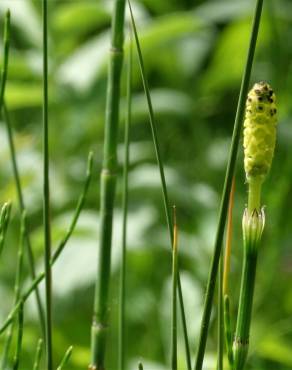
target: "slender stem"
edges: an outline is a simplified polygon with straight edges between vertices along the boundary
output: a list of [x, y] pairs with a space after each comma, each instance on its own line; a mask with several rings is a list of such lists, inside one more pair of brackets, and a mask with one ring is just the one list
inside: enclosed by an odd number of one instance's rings
[[178, 254], [177, 233], [176, 212], [176, 208], [174, 207], [173, 237], [172, 258], [172, 311], [171, 334], [171, 362], [172, 370], [177, 370], [177, 285], [178, 277], [177, 279], [178, 269]]
[[[86, 197], [92, 177], [93, 155], [91, 151], [88, 158], [87, 173], [85, 182], [83, 190], [80, 196], [70, 225], [67, 232], [64, 237], [59, 244], [50, 261], [52, 267], [56, 261], [66, 245], [75, 228], [81, 212], [83, 208]], [[34, 280], [31, 285], [21, 297], [21, 298], [12, 309], [9, 314], [7, 318], [3, 324], [0, 328], [0, 334], [2, 334], [5, 330], [12, 322], [14, 317], [18, 311], [22, 302], [25, 302], [38, 285], [45, 277], [45, 272], [41, 272]]]
[[101, 172], [100, 199], [100, 239], [98, 263], [95, 291], [94, 308], [91, 335], [91, 363], [88, 369], [100, 370], [104, 370], [106, 339], [108, 328], [108, 315], [109, 307], [108, 303], [111, 261], [112, 227], [115, 197], [117, 162], [117, 143], [119, 116], [120, 84], [123, 60], [124, 23], [125, 7], [125, 0], [115, 0], [112, 24], [112, 35], [108, 75], [108, 83], [106, 109], [103, 168]]
[[49, 130], [48, 107], [48, 18], [48, 7], [47, 0], [43, 0], [42, 5], [43, 3], [43, 160], [43, 212], [44, 234], [44, 238], [45, 254], [44, 258], [45, 268], [45, 284], [46, 306], [46, 354], [46, 362], [47, 370], [52, 370], [53, 368], [52, 333], [52, 276], [50, 260], [51, 258], [51, 234], [50, 211], [50, 196], [49, 173]]
[[249, 181], [248, 200], [248, 210], [250, 214], [255, 210], [259, 211], [260, 209], [260, 202], [261, 194], [262, 180], [260, 179], [253, 179]]
[[[25, 222], [26, 216], [25, 211], [22, 216], [21, 225], [20, 240], [18, 249], [17, 262], [15, 278], [14, 291], [14, 305], [17, 303], [20, 297], [20, 292], [21, 292], [20, 288], [22, 275], [23, 265], [23, 250], [25, 230]], [[1, 369], [5, 370], [6, 368], [8, 356], [11, 344], [13, 334], [14, 324], [14, 320], [7, 333], [7, 334], [5, 343], [3, 353], [1, 364]]]
[[41, 339], [39, 339], [36, 352], [33, 368], [33, 370], [39, 370], [40, 368], [40, 364], [42, 352], [43, 346], [43, 340]]
[[6, 13], [5, 19], [4, 30], [4, 41], [3, 39], [4, 45], [3, 66], [1, 73], [0, 94], [0, 113], [2, 110], [3, 104], [4, 102], [5, 90], [7, 78], [8, 70], [9, 55], [10, 37], [10, 13], [9, 9]]
[[[158, 138], [157, 129], [154, 117], [154, 113], [152, 103], [145, 71], [142, 53], [138, 36], [135, 22], [134, 17], [131, 6], [130, 1], [128, 0], [128, 2], [134, 34], [138, 55], [141, 74], [142, 81], [147, 101], [149, 114], [149, 118], [154, 146], [155, 152], [160, 174], [164, 206], [167, 224], [169, 233], [170, 241], [171, 248], [173, 244], [173, 227], [171, 219], [169, 204], [168, 194], [167, 190], [162, 158], [159, 147], [159, 143]], [[191, 357], [188, 337], [186, 320], [184, 307], [182, 290], [180, 276], [178, 271], [178, 293], [180, 306], [181, 316], [185, 346], [187, 367], [188, 370], [191, 370]]]
[[60, 364], [57, 369], [57, 370], [61, 370], [65, 367], [69, 360], [71, 356], [73, 349], [73, 348], [71, 345], [66, 352]]
[[1, 255], [4, 247], [6, 236], [6, 235], [10, 219], [11, 211], [11, 203], [9, 202], [4, 204], [1, 210], [0, 219], [0, 257]]
[[13, 370], [18, 370], [20, 359], [22, 345], [23, 329], [23, 303], [22, 303], [18, 312], [18, 327], [17, 340], [16, 349], [13, 366]]
[[217, 360], [217, 370], [223, 370], [223, 366], [224, 346], [224, 331], [223, 300], [223, 256], [221, 256], [220, 261], [219, 269], [218, 290], [218, 336], [217, 334], [218, 339]]
[[229, 200], [227, 219], [226, 239], [225, 248], [224, 260], [223, 279], [223, 296], [228, 295], [229, 282], [230, 262], [231, 255], [232, 239], [233, 217], [234, 198], [235, 186], [235, 178], [233, 177]]
[[124, 159], [123, 182], [123, 213], [122, 236], [121, 270], [120, 279], [120, 300], [119, 323], [119, 370], [125, 370], [125, 318], [126, 284], [126, 257], [127, 235], [127, 226], [128, 204], [128, 183], [129, 161], [130, 138], [131, 116], [132, 94], [132, 39], [130, 45], [127, 81], [127, 113], [125, 125], [125, 135], [124, 142], [125, 148]]
[[230, 304], [229, 297], [226, 293], [224, 296], [224, 327], [225, 341], [227, 353], [228, 360], [230, 368], [233, 368], [233, 359], [232, 340], [233, 340], [231, 327], [230, 310]]
[[238, 147], [242, 126], [245, 108], [245, 104], [254, 56], [259, 27], [263, 3], [263, 0], [257, 0], [249, 47], [245, 70], [243, 76], [236, 115], [232, 139], [229, 157], [221, 201], [218, 226], [215, 240], [214, 251], [209, 275], [207, 285], [200, 333], [195, 365], [195, 370], [202, 370], [209, 326], [217, 274], [223, 239], [227, 213], [229, 196], [236, 163]]
[[236, 331], [233, 345], [234, 361], [234, 370], [243, 370], [245, 364], [248, 351], [249, 339], [249, 335], [251, 319], [253, 300], [255, 281], [256, 273], [257, 253], [251, 253], [247, 254], [245, 251], [241, 283], [238, 314], [237, 320]]

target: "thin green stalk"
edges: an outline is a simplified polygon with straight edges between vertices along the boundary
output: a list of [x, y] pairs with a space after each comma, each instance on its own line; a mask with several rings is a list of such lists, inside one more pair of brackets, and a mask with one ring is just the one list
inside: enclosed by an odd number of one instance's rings
[[43, 340], [41, 339], [39, 339], [36, 352], [33, 368], [33, 370], [40, 370], [40, 364], [41, 358], [43, 347]]
[[10, 13], [9, 9], [6, 13], [5, 19], [4, 30], [4, 40], [3, 38], [4, 45], [3, 66], [1, 73], [0, 94], [0, 113], [2, 110], [3, 104], [4, 102], [5, 90], [7, 78], [8, 70], [9, 55], [10, 35]]
[[257, 252], [248, 254], [245, 247], [244, 256], [244, 261], [243, 266], [240, 293], [238, 314], [236, 330], [233, 347], [234, 351], [234, 370], [243, 370], [246, 360], [248, 350], [249, 340], [249, 335], [251, 320], [254, 290], [256, 274], [257, 256]]
[[230, 302], [228, 294], [224, 295], [224, 326], [225, 342], [227, 354], [227, 356], [230, 368], [233, 368], [233, 359], [232, 340], [233, 340], [232, 335], [231, 323], [230, 308]]
[[[86, 197], [92, 177], [93, 157], [92, 151], [91, 153], [90, 151], [88, 159], [87, 172], [83, 190], [80, 196], [70, 225], [67, 232], [64, 237], [59, 244], [52, 257], [50, 263], [52, 267], [56, 261], [66, 245], [72, 234], [74, 230], [80, 215], [81, 211], [83, 208]], [[45, 272], [41, 272], [34, 280], [31, 285], [21, 297], [21, 298], [12, 309], [9, 314], [7, 318], [0, 328], [0, 333], [1, 335], [12, 322], [14, 317], [18, 311], [20, 306], [22, 302], [25, 302], [38, 285], [45, 277]]]
[[125, 0], [115, 0], [112, 23], [112, 34], [108, 75], [108, 83], [106, 105], [106, 112], [104, 142], [103, 167], [101, 172], [100, 197], [100, 239], [98, 263], [95, 291], [94, 308], [91, 333], [91, 363], [88, 369], [95, 370], [105, 370], [105, 361], [106, 339], [108, 328], [108, 320], [109, 302], [108, 304], [111, 262], [112, 229], [117, 171], [117, 148], [119, 113], [120, 89], [120, 84], [123, 61], [124, 26], [125, 6]]
[[22, 347], [23, 329], [23, 301], [22, 304], [20, 306], [18, 313], [18, 327], [17, 340], [15, 356], [14, 357], [13, 370], [18, 370], [20, 359], [21, 351]]
[[120, 277], [120, 307], [119, 316], [119, 370], [125, 370], [125, 318], [126, 284], [126, 264], [127, 230], [128, 201], [128, 174], [129, 170], [130, 138], [131, 117], [132, 99], [132, 39], [130, 45], [127, 81], [127, 113], [125, 125], [125, 135], [124, 142], [125, 148], [124, 159], [123, 182], [123, 213], [122, 236], [121, 272]]
[[9, 202], [4, 204], [1, 210], [0, 217], [0, 257], [1, 255], [4, 247], [9, 221], [10, 221], [11, 209], [11, 203]]
[[224, 321], [223, 294], [223, 256], [221, 256], [220, 261], [219, 269], [218, 290], [218, 331], [217, 338], [218, 336], [217, 358], [217, 370], [223, 370], [223, 366], [224, 346]]
[[178, 254], [177, 233], [176, 210], [174, 206], [174, 221], [173, 236], [172, 259], [172, 310], [171, 333], [171, 362], [172, 370], [177, 370], [177, 292], [178, 270]]
[[[149, 89], [144, 66], [143, 58], [135, 22], [134, 17], [131, 6], [130, 1], [128, 0], [128, 2], [131, 18], [132, 26], [134, 33], [135, 41], [138, 54], [141, 76], [146, 97], [147, 101], [149, 114], [149, 118], [154, 146], [155, 152], [160, 174], [162, 190], [163, 199], [167, 224], [169, 232], [170, 242], [171, 248], [173, 244], [173, 227], [171, 219], [168, 196], [162, 158], [159, 147], [159, 143], [158, 138], [157, 129], [154, 117], [154, 113]], [[191, 370], [191, 357], [188, 337], [185, 313], [184, 307], [182, 290], [179, 271], [178, 273], [178, 292], [181, 314], [182, 325], [185, 345], [187, 368], [189, 370]]]
[[73, 350], [73, 346], [70, 346], [66, 352], [60, 364], [57, 369], [57, 370], [61, 370], [65, 367], [69, 360], [71, 356]]
[[50, 261], [51, 257], [51, 234], [50, 211], [50, 194], [49, 171], [49, 130], [48, 107], [48, 7], [47, 0], [43, 0], [42, 4], [43, 6], [43, 212], [44, 234], [44, 245], [45, 251], [44, 255], [45, 273], [45, 279], [46, 315], [45, 319], [46, 329], [46, 364], [47, 370], [53, 370], [52, 332], [52, 274]]
[[[21, 226], [20, 236], [20, 240], [18, 249], [17, 262], [15, 279], [14, 290], [14, 301], [13, 305], [16, 304], [20, 297], [21, 287], [20, 289], [21, 284], [23, 265], [23, 248], [24, 244], [25, 226], [25, 222], [26, 216], [25, 211], [22, 215]], [[5, 342], [4, 347], [1, 364], [1, 370], [5, 370], [7, 363], [10, 348], [13, 334], [14, 324], [14, 320], [8, 331]]]
[[223, 239], [228, 207], [228, 203], [236, 162], [239, 142], [245, 110], [245, 102], [247, 94], [255, 51], [263, 4], [263, 0], [257, 0], [249, 47], [245, 70], [243, 76], [240, 92], [234, 127], [228, 163], [225, 178], [221, 201], [217, 231], [215, 241], [213, 258], [212, 259], [207, 285], [200, 333], [195, 365], [195, 370], [202, 370], [203, 363], [205, 352], [209, 326], [217, 274]]
[[[17, 193], [20, 212], [25, 212], [25, 207], [23, 195], [20, 178], [17, 162], [15, 149], [13, 137], [12, 128], [8, 111], [5, 102], [4, 103], [2, 113], [6, 126], [10, 151], [10, 155], [12, 166]], [[33, 281], [36, 277], [35, 260], [30, 239], [27, 219], [26, 217], [25, 233], [26, 249], [29, 263], [30, 273]], [[45, 334], [45, 323], [44, 312], [41, 300], [40, 293], [38, 288], [36, 288], [35, 293], [36, 300], [38, 312], [42, 333]]]

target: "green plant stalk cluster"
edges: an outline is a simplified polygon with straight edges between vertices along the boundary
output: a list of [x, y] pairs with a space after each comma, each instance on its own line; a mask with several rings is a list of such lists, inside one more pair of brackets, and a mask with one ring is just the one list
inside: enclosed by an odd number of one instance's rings
[[194, 370], [202, 370], [209, 326], [216, 283], [216, 279], [218, 272], [218, 268], [221, 252], [228, 207], [229, 199], [235, 167], [241, 131], [245, 110], [245, 104], [250, 78], [255, 51], [263, 5], [263, 0], [257, 0], [254, 17], [250, 41], [245, 69], [242, 80], [236, 115], [228, 163], [225, 178], [221, 201], [217, 231], [215, 241], [214, 252], [208, 279], [200, 332], [199, 341]]
[[[3, 115], [6, 126], [8, 136], [8, 140], [10, 151], [12, 165], [15, 182], [17, 190], [19, 205], [21, 212], [24, 212], [25, 208], [22, 192], [20, 178], [16, 158], [15, 149], [12, 132], [12, 128], [10, 123], [9, 116], [7, 108], [5, 104], [5, 89], [7, 80], [9, 59], [10, 41], [10, 13], [11, 12], [7, 11], [5, 19], [4, 34], [4, 38], [3, 42], [4, 46], [4, 60], [1, 78], [0, 103], [0, 115]], [[27, 251], [29, 262], [30, 271], [32, 279], [36, 278], [34, 257], [30, 240], [27, 230], [26, 235]], [[35, 293], [41, 328], [44, 335], [45, 331], [44, 313], [40, 296], [39, 290], [37, 288]], [[0, 243], [0, 255], [1, 253], [1, 241]], [[28, 228], [26, 225], [26, 231]]]
[[120, 88], [120, 84], [123, 61], [124, 26], [125, 6], [125, 0], [115, 0], [112, 24], [112, 34], [108, 75], [108, 81], [106, 105], [106, 112], [104, 142], [103, 167], [101, 172], [100, 189], [100, 240], [98, 260], [98, 267], [96, 281], [94, 307], [91, 335], [91, 363], [89, 367], [92, 370], [104, 370], [105, 364], [106, 337], [108, 329], [108, 317], [109, 309], [108, 304], [111, 262], [112, 229], [117, 170], [117, 143], [119, 116]]
[[[62, 252], [70, 238], [73, 233], [81, 212], [84, 206], [85, 201], [91, 181], [92, 177], [93, 159], [93, 153], [89, 152], [87, 167], [87, 172], [83, 190], [80, 196], [72, 219], [67, 232], [64, 237], [59, 244], [52, 257], [50, 261], [52, 267]], [[0, 333], [1, 335], [12, 322], [20, 307], [22, 303], [24, 303], [35, 289], [45, 277], [45, 272], [41, 272], [35, 279], [27, 289], [22, 295], [18, 301], [14, 306], [7, 317], [5, 321], [0, 328]]]

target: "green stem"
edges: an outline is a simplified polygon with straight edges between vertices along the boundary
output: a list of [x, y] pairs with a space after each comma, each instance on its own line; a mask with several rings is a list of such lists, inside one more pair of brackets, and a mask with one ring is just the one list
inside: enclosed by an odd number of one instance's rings
[[233, 338], [232, 337], [231, 323], [230, 312], [230, 303], [229, 296], [225, 293], [224, 300], [224, 327], [225, 339], [227, 354], [227, 356], [230, 368], [233, 368], [233, 359], [232, 342]]
[[[145, 70], [142, 53], [137, 31], [134, 17], [131, 6], [130, 1], [128, 0], [128, 2], [134, 34], [138, 55], [141, 74], [144, 90], [146, 97], [148, 106], [150, 126], [151, 126], [152, 137], [161, 180], [162, 192], [166, 219], [169, 233], [170, 243], [171, 248], [173, 244], [173, 227], [171, 219], [169, 204], [168, 194], [167, 190], [162, 158], [159, 145], [156, 123], [154, 118], [154, 114], [153, 107], [147, 80]], [[178, 292], [182, 323], [185, 346], [187, 369], [191, 370], [191, 357], [188, 336], [186, 320], [184, 306], [182, 290], [180, 277], [180, 273], [178, 271]]]
[[260, 209], [260, 202], [261, 194], [262, 180], [257, 178], [253, 179], [252, 178], [249, 182], [248, 199], [248, 210], [250, 214], [255, 210], [259, 211]]
[[43, 346], [43, 340], [41, 339], [39, 339], [36, 352], [33, 368], [33, 370], [39, 370], [40, 368], [40, 364], [42, 352]]
[[243, 370], [245, 364], [248, 351], [249, 337], [252, 309], [254, 289], [256, 273], [257, 252], [253, 253], [247, 253], [245, 250], [244, 255], [244, 260], [242, 274], [238, 314], [235, 337], [233, 345], [234, 366], [234, 370]]
[[22, 302], [19, 309], [18, 314], [18, 327], [17, 340], [16, 349], [13, 366], [13, 370], [18, 370], [20, 359], [22, 345], [23, 329], [23, 302]]
[[177, 230], [175, 208], [174, 209], [174, 229], [173, 236], [172, 259], [172, 311], [171, 334], [171, 362], [172, 370], [177, 370], [177, 292], [178, 270], [178, 255], [177, 234]]
[[[14, 292], [14, 305], [18, 302], [20, 295], [20, 288], [22, 275], [23, 265], [23, 250], [25, 230], [25, 225], [26, 215], [27, 214], [23, 213], [21, 222], [21, 226], [20, 239], [18, 251], [16, 271], [15, 277]], [[14, 324], [14, 320], [7, 333], [7, 334], [5, 343], [3, 353], [1, 364], [1, 369], [4, 370], [6, 369], [7, 361], [10, 348], [13, 334]]]
[[223, 370], [223, 366], [224, 344], [224, 316], [223, 311], [224, 313], [223, 304], [223, 256], [221, 256], [220, 261], [219, 271], [218, 288], [218, 326], [217, 331], [218, 331], [217, 335], [218, 339], [217, 360], [217, 370]]
[[127, 87], [127, 113], [125, 125], [125, 134], [124, 143], [125, 147], [124, 160], [123, 183], [123, 214], [122, 237], [121, 271], [120, 278], [120, 289], [119, 334], [119, 370], [125, 370], [125, 312], [126, 290], [126, 263], [127, 229], [128, 201], [128, 182], [129, 162], [130, 136], [131, 116], [132, 94], [132, 40], [130, 41], [129, 62], [128, 66]]
[[109, 309], [108, 304], [110, 275], [112, 235], [112, 227], [115, 197], [117, 162], [117, 143], [119, 116], [120, 84], [123, 60], [124, 23], [125, 7], [125, 0], [115, 0], [114, 10], [112, 24], [112, 35], [109, 64], [105, 127], [103, 168], [101, 172], [100, 199], [100, 239], [97, 276], [96, 281], [93, 318], [91, 334], [91, 364], [89, 368], [93, 370], [104, 370], [104, 365], [106, 341], [106, 336], [108, 328], [108, 313]]
[[6, 235], [10, 219], [11, 211], [11, 203], [9, 202], [4, 204], [1, 210], [0, 219], [0, 257], [1, 255], [4, 247], [6, 236]]
[[46, 329], [46, 360], [47, 370], [53, 370], [52, 332], [52, 276], [50, 260], [51, 258], [51, 234], [50, 211], [50, 195], [49, 172], [49, 131], [48, 108], [48, 7], [47, 0], [43, 0], [42, 5], [43, 3], [43, 157], [44, 161], [43, 166], [43, 212], [44, 234], [44, 240], [45, 254], [44, 258], [45, 270], [45, 285], [46, 307], [46, 315], [45, 319]]
[[243, 76], [240, 92], [234, 127], [228, 163], [225, 178], [221, 201], [218, 226], [215, 241], [214, 252], [207, 284], [203, 313], [195, 366], [195, 370], [202, 370], [209, 326], [217, 274], [223, 239], [228, 207], [229, 196], [232, 184], [232, 179], [234, 174], [237, 156], [239, 142], [245, 110], [245, 104], [246, 100], [255, 50], [263, 4], [263, 0], [257, 0], [248, 53], [245, 70]]
[[[72, 220], [67, 232], [64, 237], [59, 244], [50, 261], [52, 267], [56, 261], [66, 245], [72, 234], [74, 230], [80, 215], [81, 211], [83, 208], [86, 197], [92, 177], [93, 155], [91, 151], [88, 158], [87, 173], [85, 182], [83, 190], [79, 198], [76, 209], [73, 216]], [[12, 322], [14, 317], [18, 311], [22, 302], [24, 303], [35, 289], [45, 277], [45, 272], [41, 272], [34, 280], [31, 285], [21, 297], [16, 304], [12, 309], [9, 314], [7, 318], [3, 324], [0, 328], [0, 334], [2, 334], [5, 330]]]
[[61, 370], [65, 367], [69, 360], [71, 356], [73, 348], [71, 345], [66, 352], [60, 364], [57, 369], [57, 370]]
[[3, 38], [4, 45], [3, 66], [1, 73], [0, 95], [0, 112], [2, 112], [2, 109], [4, 101], [6, 83], [7, 79], [8, 69], [9, 56], [10, 36], [10, 13], [9, 9], [6, 13], [5, 19], [4, 30], [4, 40]]

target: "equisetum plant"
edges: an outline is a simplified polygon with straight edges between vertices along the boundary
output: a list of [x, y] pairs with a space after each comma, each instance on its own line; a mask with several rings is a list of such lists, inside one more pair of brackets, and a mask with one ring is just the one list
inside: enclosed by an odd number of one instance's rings
[[[263, 81], [255, 84], [251, 91], [249, 92], [247, 100], [244, 127], [244, 165], [248, 187], [248, 203], [243, 215], [242, 225], [243, 233], [243, 264], [238, 313], [236, 327], [232, 350], [230, 351], [230, 325], [227, 314], [226, 327], [227, 349], [229, 361], [233, 370], [240, 370], [244, 369], [248, 352], [249, 338], [254, 290], [256, 273], [257, 257], [265, 222], [265, 216], [264, 209], [261, 205], [261, 191], [262, 185], [270, 169], [273, 157], [276, 139], [277, 113], [275, 101], [275, 94], [269, 85]], [[228, 301], [227, 299], [226, 311], [228, 312]]]

